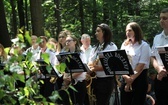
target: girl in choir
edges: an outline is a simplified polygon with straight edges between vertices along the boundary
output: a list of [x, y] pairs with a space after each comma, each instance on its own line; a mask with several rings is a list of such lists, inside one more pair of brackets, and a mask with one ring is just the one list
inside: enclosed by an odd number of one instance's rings
[[97, 45], [94, 47], [90, 55], [89, 62], [88, 67], [89, 65], [90, 70], [96, 73], [96, 77], [94, 80], [93, 78], [92, 87], [94, 91], [93, 93], [95, 94], [96, 98], [96, 105], [109, 105], [109, 101], [112, 91], [114, 87], [114, 77], [110, 75], [106, 75], [99, 59], [98, 52], [103, 51], [109, 51], [107, 50], [113, 51], [117, 50], [117, 46], [111, 41], [112, 39], [112, 33], [110, 28], [107, 24], [101, 23], [103, 24], [98, 25], [96, 29], [96, 33], [95, 34], [98, 41]]
[[[75, 84], [73, 84], [74, 88], [78, 91], [77, 92], [69, 88], [68, 89], [68, 90], [70, 94], [71, 99], [73, 103], [73, 104], [78, 105], [83, 105], [84, 103], [84, 101], [87, 89], [86, 91], [86, 84], [85, 80], [86, 76], [86, 72], [80, 72], [78, 73], [72, 73], [72, 79], [71, 77], [69, 73], [65, 73], [63, 78], [64, 82], [63, 80], [63, 87], [61, 88], [66, 88], [71, 82], [73, 78], [74, 82], [75, 80]], [[75, 52], [80, 53], [80, 57], [83, 62], [87, 62], [86, 61], [83, 54], [79, 52], [82, 52], [80, 51], [80, 47], [78, 39], [74, 36], [72, 35], [68, 35], [66, 39], [66, 43], [65, 41], [67, 48], [67, 52], [73, 53]], [[64, 102], [68, 101], [69, 101], [69, 99], [68, 97], [65, 101], [63, 98], [64, 104], [67, 105], [69, 104], [67, 103]]]
[[66, 39], [67, 35], [71, 35], [71, 32], [68, 30], [64, 30], [60, 32], [58, 37], [58, 41], [61, 45], [61, 52], [65, 52], [66, 50]]
[[146, 99], [147, 87], [148, 86], [147, 79], [147, 72], [149, 67], [150, 59], [150, 47], [148, 43], [143, 40], [142, 30], [141, 29], [139, 25], [135, 22], [130, 22], [126, 27], [126, 39], [122, 44], [121, 49], [123, 49], [125, 50], [127, 54], [131, 65], [134, 72], [134, 74], [130, 75], [122, 75], [122, 76], [124, 80], [121, 87], [121, 105], [144, 105]]

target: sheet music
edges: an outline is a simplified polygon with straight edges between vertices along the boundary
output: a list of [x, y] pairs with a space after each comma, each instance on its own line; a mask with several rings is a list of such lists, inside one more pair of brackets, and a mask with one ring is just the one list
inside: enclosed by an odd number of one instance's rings
[[157, 46], [156, 48], [159, 54], [160, 53], [168, 53], [168, 46]]

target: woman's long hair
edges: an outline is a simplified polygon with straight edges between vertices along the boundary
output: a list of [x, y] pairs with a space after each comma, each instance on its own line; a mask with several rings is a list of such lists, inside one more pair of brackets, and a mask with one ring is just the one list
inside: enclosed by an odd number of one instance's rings
[[[99, 24], [97, 27], [101, 28], [101, 29], [103, 33], [103, 36], [104, 42], [102, 46], [102, 50], [104, 50], [108, 44], [110, 44], [112, 41], [112, 32], [110, 28], [107, 24], [103, 23]], [[99, 45], [99, 43], [97, 43], [95, 51], [96, 51]]]
[[[130, 22], [127, 26], [129, 25], [131, 27], [135, 34], [135, 42], [138, 42], [140, 45], [142, 43], [143, 37], [143, 33], [141, 28], [139, 24], [135, 22]], [[129, 40], [126, 40], [125, 43], [125, 45], [128, 45], [129, 44]]]

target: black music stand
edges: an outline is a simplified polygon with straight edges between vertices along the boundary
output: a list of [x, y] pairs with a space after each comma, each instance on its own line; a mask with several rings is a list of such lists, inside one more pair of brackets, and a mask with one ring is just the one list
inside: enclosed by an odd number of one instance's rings
[[168, 46], [161, 46], [157, 47], [157, 50], [159, 54], [163, 64], [166, 70], [168, 71]]
[[[72, 75], [72, 73], [87, 72], [87, 67], [86, 69], [85, 63], [84, 65], [80, 57], [80, 53], [62, 53], [58, 55], [56, 55], [56, 56], [59, 62], [61, 63], [65, 63], [66, 64], [66, 68], [65, 72], [68, 73], [70, 73], [71, 80], [73, 80]], [[74, 100], [75, 104], [76, 102], [76, 97], [74, 92], [73, 90]], [[75, 81], [71, 81], [72, 84], [75, 84], [73, 82]]]
[[[40, 85], [42, 89], [43, 90], [39, 89], [41, 90], [40, 93], [41, 91], [40, 95], [41, 94], [48, 100], [50, 99], [48, 97], [52, 94], [53, 88], [50, 87], [51, 85], [52, 84], [52, 86], [56, 86], [55, 85], [51, 83], [50, 82], [50, 77], [55, 76], [53, 77], [58, 77], [58, 76], [54, 68], [50, 63], [46, 63], [43, 59], [39, 59], [35, 62], [37, 62], [39, 69], [44, 76], [44, 78], [39, 77], [41, 78], [40, 79], [44, 80], [44, 84], [45, 85], [41, 84]], [[50, 68], [52, 70], [49, 70]], [[47, 77], [48, 75], [49, 77], [49, 78]], [[49, 69], [48, 68], [49, 66]], [[54, 89], [55, 91], [55, 88]]]
[[117, 84], [116, 75], [121, 75], [132, 74], [134, 73], [129, 61], [126, 53], [125, 50], [119, 50], [115, 51], [102, 51], [97, 54], [99, 54], [99, 58], [104, 69], [106, 75], [112, 75], [116, 78], [114, 78], [115, 82], [115, 101], [116, 105], [120, 105], [120, 103], [118, 93]]
[[[39, 63], [39, 68], [42, 74], [46, 77], [48, 75], [53, 75], [57, 77], [58, 77], [58, 76], [56, 72], [50, 63], [48, 65], [43, 59], [39, 59], [35, 62], [37, 62], [38, 65]], [[47, 66], [51, 66], [52, 67], [50, 73], [47, 69]]]

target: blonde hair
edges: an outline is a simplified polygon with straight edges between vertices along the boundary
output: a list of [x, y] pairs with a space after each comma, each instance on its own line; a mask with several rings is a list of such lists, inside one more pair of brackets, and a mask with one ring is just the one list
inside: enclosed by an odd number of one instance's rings
[[68, 30], [64, 30], [60, 32], [59, 35], [59, 36], [62, 35], [68, 37], [66, 36], [71, 35], [71, 32]]

